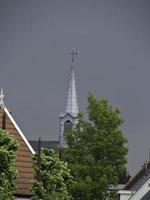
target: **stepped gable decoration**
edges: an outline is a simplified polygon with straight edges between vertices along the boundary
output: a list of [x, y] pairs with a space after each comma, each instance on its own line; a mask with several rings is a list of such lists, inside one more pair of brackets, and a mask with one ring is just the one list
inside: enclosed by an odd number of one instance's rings
[[[3, 91], [1, 88], [0, 95], [0, 128], [6, 127], [5, 128], [5, 130], [8, 132], [14, 137], [19, 144], [20, 146], [16, 154], [16, 159], [15, 164], [16, 168], [18, 171], [18, 176], [16, 180], [16, 189], [15, 196], [31, 196], [31, 192], [30, 190], [32, 183], [34, 179], [34, 173], [33, 168], [32, 155], [35, 153], [33, 149], [26, 138], [17, 124], [8, 110], [4, 103], [3, 99], [4, 97]], [[4, 125], [5, 122], [5, 126]]]

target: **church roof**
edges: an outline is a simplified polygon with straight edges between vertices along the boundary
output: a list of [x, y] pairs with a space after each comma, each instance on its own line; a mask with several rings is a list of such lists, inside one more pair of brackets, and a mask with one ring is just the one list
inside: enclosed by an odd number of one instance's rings
[[[3, 101], [1, 101], [0, 104], [0, 128], [3, 128], [3, 117], [5, 114], [5, 130], [11, 134], [16, 140], [18, 142], [20, 146], [18, 150], [17, 149], [15, 165], [17, 170], [18, 170], [18, 176], [16, 180], [16, 190], [15, 195], [18, 196], [26, 196], [31, 195], [31, 191], [30, 191], [32, 183], [32, 182], [34, 179], [34, 173], [33, 168], [32, 155], [34, 154], [34, 150], [33, 149], [24, 135], [12, 116], [5, 105], [4, 105]], [[0, 96], [1, 100], [2, 100], [2, 96]]]
[[[40, 143], [40, 148], [47, 148], [52, 149], [50, 148], [57, 150], [59, 149], [59, 141], [49, 141], [41, 140]], [[30, 140], [29, 142], [35, 151], [36, 153], [38, 150], [38, 145], [39, 141], [37, 140]]]

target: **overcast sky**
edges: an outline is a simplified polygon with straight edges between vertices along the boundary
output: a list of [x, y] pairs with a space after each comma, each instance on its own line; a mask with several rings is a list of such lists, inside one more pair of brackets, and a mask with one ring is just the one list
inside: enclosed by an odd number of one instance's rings
[[59, 115], [64, 109], [66, 90], [71, 61], [69, 51], [73, 48], [78, 49], [78, 56], [76, 59], [76, 79], [78, 91], [79, 105], [81, 111], [85, 112], [87, 104], [86, 98], [89, 90], [98, 98], [107, 98], [113, 106], [120, 106], [125, 122], [122, 129], [129, 142], [128, 167], [131, 174], [135, 173], [149, 156], [150, 140], [150, 33], [150, 0], [47, 0], [0, 0], [0, 87], [5, 89], [5, 103], [27, 138], [30, 139], [38, 139], [38, 137], [49, 140], [57, 140], [59, 132]]

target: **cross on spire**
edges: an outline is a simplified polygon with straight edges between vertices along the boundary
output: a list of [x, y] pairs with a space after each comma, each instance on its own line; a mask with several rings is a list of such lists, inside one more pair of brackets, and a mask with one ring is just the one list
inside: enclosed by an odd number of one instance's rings
[[3, 89], [1, 89], [0, 92], [0, 105], [4, 105], [3, 99], [4, 97]]
[[78, 52], [73, 49], [72, 50], [70, 53], [70, 54], [72, 57], [72, 63], [74, 63], [74, 57], [78, 55]]

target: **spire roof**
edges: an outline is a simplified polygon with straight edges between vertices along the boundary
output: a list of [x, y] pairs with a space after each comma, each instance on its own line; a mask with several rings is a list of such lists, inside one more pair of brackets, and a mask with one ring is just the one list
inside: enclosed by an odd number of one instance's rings
[[76, 117], [79, 111], [78, 105], [78, 101], [76, 88], [75, 73], [74, 55], [78, 55], [76, 54], [78, 53], [73, 50], [70, 54], [72, 55], [72, 61], [70, 74], [69, 79], [67, 91], [67, 95], [66, 104], [65, 111], [66, 113], [70, 113], [72, 115]]

